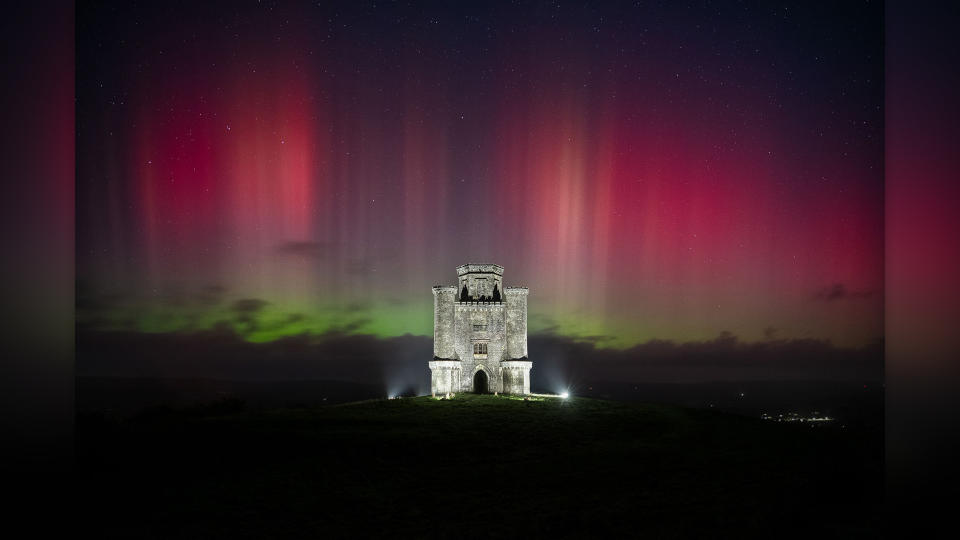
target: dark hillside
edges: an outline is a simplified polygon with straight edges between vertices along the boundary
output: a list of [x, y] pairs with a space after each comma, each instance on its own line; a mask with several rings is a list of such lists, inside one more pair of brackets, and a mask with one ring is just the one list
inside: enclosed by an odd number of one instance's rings
[[312, 408], [246, 412], [238, 400], [188, 409], [152, 409], [124, 421], [89, 414], [79, 418], [77, 434], [85, 532], [111, 537], [514, 537], [518, 536], [715, 537], [879, 536], [882, 531], [882, 433], [774, 424], [738, 416], [708, 411], [587, 399], [525, 401], [500, 397], [467, 395], [447, 402], [421, 397]]

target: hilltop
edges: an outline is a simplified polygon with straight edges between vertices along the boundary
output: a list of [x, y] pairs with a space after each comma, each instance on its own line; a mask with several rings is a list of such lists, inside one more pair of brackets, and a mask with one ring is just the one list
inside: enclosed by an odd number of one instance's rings
[[458, 537], [571, 536], [598, 535], [674, 537], [849, 535], [879, 536], [883, 478], [882, 433], [780, 425], [734, 415], [662, 405], [624, 403], [582, 398], [525, 400], [463, 394], [450, 401], [425, 397], [369, 401], [322, 407], [247, 412], [238, 401], [184, 409], [150, 409], [124, 421], [91, 414], [79, 417], [77, 439], [85, 530], [107, 536], [220, 537], [328, 536]]

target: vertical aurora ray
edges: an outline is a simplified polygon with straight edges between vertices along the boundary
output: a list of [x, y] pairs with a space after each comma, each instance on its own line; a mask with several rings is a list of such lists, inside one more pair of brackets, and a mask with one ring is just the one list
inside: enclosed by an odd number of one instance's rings
[[[558, 8], [556, 15], [502, 6], [479, 7], [466, 18], [451, 10], [425, 16], [396, 7], [290, 7], [245, 7], [225, 15], [208, 6], [186, 15], [173, 7], [125, 8], [109, 18], [92, 6], [82, 15], [104, 44], [81, 46], [79, 65], [78, 273], [81, 285], [80, 320], [94, 328], [132, 328], [149, 331], [191, 331], [226, 326], [257, 342], [300, 333], [432, 334], [430, 285], [450, 282], [457, 263], [490, 261], [505, 265], [507, 283], [531, 286], [531, 329], [596, 340], [599, 346], [628, 347], [651, 339], [700, 340], [729, 331], [746, 340], [813, 337], [857, 346], [882, 336], [882, 161], [879, 34], [853, 35], [829, 64], [814, 57], [836, 45], [814, 11], [795, 23], [765, 16], [750, 33], [734, 14], [690, 12], [610, 14], [591, 7]], [[150, 18], [147, 30], [120, 23]]]

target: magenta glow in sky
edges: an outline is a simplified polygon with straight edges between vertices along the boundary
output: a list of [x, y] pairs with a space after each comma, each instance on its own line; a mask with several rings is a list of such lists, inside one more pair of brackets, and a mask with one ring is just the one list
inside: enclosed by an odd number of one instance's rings
[[505, 284], [530, 286], [531, 330], [591, 339], [601, 346], [624, 347], [654, 339], [702, 341], [728, 331], [744, 339], [817, 338], [855, 347], [883, 337], [882, 7], [864, 6], [827, 14], [802, 6], [774, 7], [495, 5], [422, 9], [376, 5], [313, 6], [257, 3], [218, 10], [213, 6], [87, 7], [78, 12], [78, 265], [80, 322], [92, 328], [127, 328], [153, 332], [190, 331], [226, 325], [258, 342], [305, 332], [432, 335], [430, 285], [454, 282], [456, 264], [492, 261], [505, 266]]

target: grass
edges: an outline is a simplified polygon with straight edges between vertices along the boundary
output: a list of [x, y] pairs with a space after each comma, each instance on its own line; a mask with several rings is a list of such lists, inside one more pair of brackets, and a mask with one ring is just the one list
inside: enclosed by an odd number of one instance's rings
[[780, 425], [738, 416], [660, 405], [641, 405], [580, 398], [523, 401], [493, 396], [460, 395], [449, 401], [426, 397], [371, 401], [318, 408], [244, 412], [238, 403], [182, 410], [153, 410], [123, 421], [88, 415], [78, 421], [78, 466], [87, 494], [81, 501], [84, 529], [103, 537], [398, 537], [437, 538], [542, 536], [719, 537], [879, 536], [882, 531], [882, 434]]

